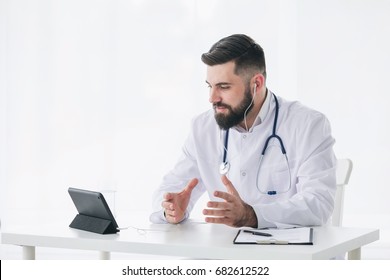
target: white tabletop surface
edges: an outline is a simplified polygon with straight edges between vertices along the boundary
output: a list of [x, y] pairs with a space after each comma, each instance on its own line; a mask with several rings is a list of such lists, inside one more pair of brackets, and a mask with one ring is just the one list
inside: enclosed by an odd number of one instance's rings
[[314, 227], [314, 245], [242, 245], [232, 244], [238, 229], [222, 225], [206, 224], [202, 222], [189, 220], [185, 223], [177, 225], [163, 224], [149, 224], [145, 218], [141, 223], [131, 225], [146, 229], [146, 231], [139, 231], [133, 228], [123, 230], [116, 234], [104, 235], [68, 228], [69, 222], [46, 223], [39, 225], [28, 226], [22, 225], [13, 225], [2, 230], [2, 243], [27, 246], [48, 247], [92, 250], [112, 252], [124, 252], [141, 254], [164, 255], [193, 258], [222, 259], [328, 259], [356, 249], [379, 239], [379, 230], [375, 229], [349, 228], [325, 227]]

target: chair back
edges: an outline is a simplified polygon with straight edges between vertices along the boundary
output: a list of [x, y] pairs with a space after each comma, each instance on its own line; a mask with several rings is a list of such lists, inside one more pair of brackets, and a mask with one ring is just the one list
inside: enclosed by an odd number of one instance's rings
[[332, 226], [342, 226], [343, 209], [344, 199], [345, 188], [349, 181], [353, 166], [352, 160], [348, 159], [337, 159], [336, 178], [336, 183], [337, 187], [336, 192], [334, 210], [332, 216]]

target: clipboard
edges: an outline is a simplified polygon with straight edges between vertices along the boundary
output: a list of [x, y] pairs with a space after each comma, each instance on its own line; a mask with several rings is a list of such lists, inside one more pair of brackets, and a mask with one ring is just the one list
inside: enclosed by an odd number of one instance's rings
[[[240, 229], [234, 239], [233, 244], [247, 244], [270, 245], [313, 245], [313, 228], [307, 227], [301, 227], [299, 228], [277, 229], [265, 229], [261, 230], [253, 229], [248, 230]], [[265, 233], [273, 236], [265, 236], [257, 235], [257, 233]]]

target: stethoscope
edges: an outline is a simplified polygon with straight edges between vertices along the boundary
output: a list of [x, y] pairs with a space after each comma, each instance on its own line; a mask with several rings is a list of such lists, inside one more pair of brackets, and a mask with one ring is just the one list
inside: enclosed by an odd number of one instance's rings
[[[256, 186], [260, 193], [270, 195], [274, 195], [288, 192], [291, 188], [291, 173], [287, 156], [285, 147], [283, 142], [280, 136], [276, 134], [277, 123], [278, 119], [279, 111], [279, 103], [276, 95], [272, 93], [276, 104], [275, 111], [272, 133], [266, 140], [260, 156], [260, 160], [257, 172], [256, 181]], [[260, 169], [263, 159], [271, 139], [277, 139], [281, 149], [281, 151], [286, 160], [288, 168], [290, 181], [287, 189], [283, 191], [270, 190], [266, 191], [261, 190], [258, 185], [258, 181]], [[229, 133], [229, 129], [227, 129], [225, 135], [224, 144], [224, 148], [223, 161], [220, 166], [219, 170], [221, 175], [225, 175], [229, 172], [230, 168], [230, 164], [227, 160], [228, 145]]]

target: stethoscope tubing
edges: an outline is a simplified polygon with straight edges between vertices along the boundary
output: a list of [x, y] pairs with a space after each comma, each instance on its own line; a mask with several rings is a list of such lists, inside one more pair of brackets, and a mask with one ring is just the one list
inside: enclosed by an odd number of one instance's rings
[[[260, 156], [259, 166], [257, 171], [256, 182], [256, 186], [259, 191], [264, 194], [273, 195], [279, 194], [274, 190], [265, 192], [261, 191], [258, 185], [258, 179], [263, 158], [268, 147], [270, 140], [274, 138], [278, 140], [282, 153], [285, 157], [287, 162], [289, 173], [290, 180], [289, 187], [285, 192], [289, 191], [291, 188], [291, 172], [289, 164], [285, 147], [282, 138], [276, 134], [276, 130], [278, 121], [279, 113], [279, 103], [275, 94], [272, 92], [275, 102], [275, 110], [274, 121], [272, 131], [272, 133], [266, 140]], [[229, 130], [228, 128], [225, 133], [224, 146], [223, 161], [220, 168], [220, 173], [224, 175], [227, 174], [230, 168], [230, 164], [227, 160], [228, 146]]]

